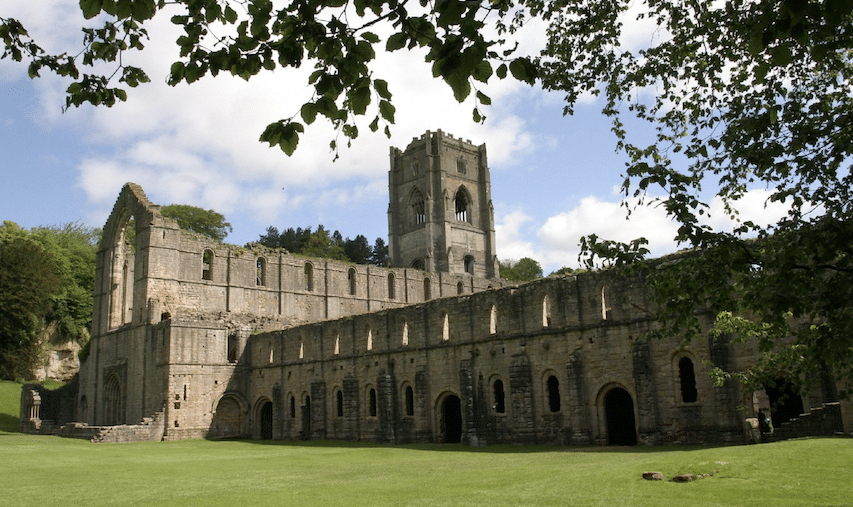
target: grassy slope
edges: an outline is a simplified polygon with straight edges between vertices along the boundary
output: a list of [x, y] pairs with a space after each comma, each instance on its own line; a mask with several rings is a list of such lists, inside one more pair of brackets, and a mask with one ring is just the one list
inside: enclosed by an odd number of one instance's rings
[[[476, 448], [454, 445], [392, 446], [330, 442], [284, 443], [187, 441], [128, 444], [93, 444], [84, 441], [0, 432], [0, 497], [4, 506], [54, 505], [225, 505], [376, 506], [419, 505], [439, 506], [624, 505], [649, 506], [684, 505], [723, 506], [771, 505], [776, 506], [853, 506], [853, 483], [848, 479], [853, 461], [853, 439], [811, 439], [752, 446], [705, 448], [610, 448], [582, 449], [547, 447], [498, 446]], [[659, 471], [670, 477], [680, 472], [706, 473], [716, 471], [714, 476], [686, 484], [642, 481], [642, 471]], [[11, 389], [3, 382], [0, 399]], [[11, 405], [0, 401], [0, 411]]]
[[19, 427], [20, 400], [21, 392], [21, 384], [14, 382], [0, 380], [0, 431], [11, 432], [18, 431]]

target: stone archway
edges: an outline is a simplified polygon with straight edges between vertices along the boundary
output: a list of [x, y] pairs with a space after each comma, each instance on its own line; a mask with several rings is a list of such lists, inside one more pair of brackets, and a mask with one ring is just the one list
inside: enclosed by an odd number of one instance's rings
[[244, 417], [243, 416], [243, 409], [239, 400], [234, 396], [225, 395], [218, 403], [212, 419], [210, 429], [208, 435], [211, 438], [237, 438], [243, 436], [242, 430]]
[[774, 427], [778, 428], [784, 423], [800, 416], [804, 411], [804, 406], [802, 398], [792, 383], [787, 378], [777, 378], [772, 386], [765, 386], [765, 391], [769, 399], [772, 422]]
[[461, 401], [459, 397], [450, 393], [442, 400], [440, 405], [439, 436], [439, 442], [444, 443], [460, 443], [462, 438], [462, 420]]
[[258, 419], [259, 425], [259, 435], [262, 440], [271, 440], [273, 437], [273, 404], [269, 400], [261, 403], [258, 413], [259, 415]]
[[604, 399], [604, 405], [607, 427], [608, 445], [637, 445], [637, 435], [633, 401], [631, 395], [624, 389], [616, 387], [607, 392]]

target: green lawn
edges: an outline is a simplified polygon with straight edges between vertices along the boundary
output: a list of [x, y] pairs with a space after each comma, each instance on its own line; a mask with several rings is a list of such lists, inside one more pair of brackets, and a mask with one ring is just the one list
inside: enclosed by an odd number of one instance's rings
[[[289, 442], [211, 441], [154, 442], [131, 444], [93, 444], [85, 441], [0, 432], [0, 504], [7, 506], [129, 505], [246, 506], [264, 505], [331, 506], [528, 506], [533, 505], [672, 506], [853, 506], [853, 438], [816, 438], [761, 445], [724, 447], [608, 448], [583, 449], [552, 447], [495, 446], [476, 448], [454, 445], [393, 446], [331, 442], [293, 443]], [[686, 484], [644, 481], [642, 471], [662, 471], [668, 478], [678, 473], [715, 473], [710, 477]]]

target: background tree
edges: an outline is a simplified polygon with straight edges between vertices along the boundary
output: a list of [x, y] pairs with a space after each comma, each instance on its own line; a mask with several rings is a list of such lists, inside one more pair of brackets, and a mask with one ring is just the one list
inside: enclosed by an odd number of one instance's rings
[[390, 267], [390, 260], [388, 248], [384, 240], [379, 236], [375, 241], [372, 250], [370, 261], [371, 264], [381, 267]]
[[99, 231], [73, 223], [58, 227], [39, 227], [28, 231], [7, 220], [0, 228], [0, 377], [7, 379], [31, 379], [35, 368], [39, 365], [46, 340], [44, 332], [48, 323], [56, 323], [63, 338], [78, 341], [82, 346], [86, 343], [92, 316], [92, 298], [95, 267], [95, 254]]
[[231, 224], [227, 221], [223, 215], [213, 210], [206, 210], [194, 206], [177, 204], [163, 206], [160, 210], [163, 216], [176, 220], [180, 228], [200, 234], [220, 242], [233, 230]]
[[368, 264], [372, 256], [372, 249], [366, 237], [362, 235], [357, 235], [354, 240], [347, 239], [344, 243], [344, 252], [347, 258], [351, 261], [358, 264]]
[[[765, 355], [762, 363], [738, 376], [756, 386], [769, 377], [783, 375], [806, 388], [817, 379], [850, 380], [853, 373], [853, 330], [851, 239], [853, 127], [853, 70], [850, 57], [853, 39], [853, 6], [848, 0], [647, 2], [639, 5], [627, 1], [587, 0], [567, 3], [526, 2], [533, 12], [549, 21], [548, 46], [538, 63], [544, 87], [566, 93], [565, 112], [570, 113], [580, 97], [587, 93], [604, 95], [604, 113], [612, 118], [618, 146], [628, 158], [622, 188], [627, 201], [658, 206], [680, 225], [675, 240], [693, 252], [665, 262], [647, 263], [644, 238], [623, 244], [590, 236], [582, 240], [587, 266], [611, 265], [647, 271], [661, 333], [690, 339], [705, 335], [704, 317], [717, 318], [717, 334], [745, 339], [755, 337]], [[771, 189], [770, 202], [786, 203], [788, 215], [774, 223], [760, 223], [755, 217], [739, 215], [740, 200], [754, 187]], [[636, 51], [624, 45], [626, 12], [658, 28], [647, 44]], [[722, 214], [735, 223], [732, 231], [714, 227], [707, 219], [713, 198], [724, 204]], [[834, 397], [834, 386], [824, 385], [828, 399]], [[719, 372], [722, 379], [733, 372]]]
[[542, 277], [543, 273], [542, 269], [538, 261], [526, 257], [517, 261], [513, 260], [508, 260], [500, 263], [500, 272], [501, 278], [508, 280], [521, 282], [534, 280]]

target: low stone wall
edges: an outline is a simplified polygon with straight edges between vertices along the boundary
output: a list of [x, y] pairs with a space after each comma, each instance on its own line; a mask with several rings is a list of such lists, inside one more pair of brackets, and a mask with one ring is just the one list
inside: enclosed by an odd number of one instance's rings
[[814, 408], [809, 412], [782, 424], [779, 428], [775, 428], [770, 440], [774, 441], [811, 436], [832, 436], [844, 433], [841, 402], [825, 403], [822, 407]]

